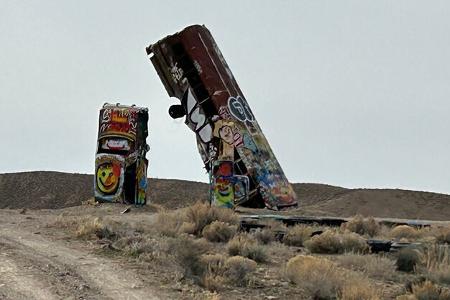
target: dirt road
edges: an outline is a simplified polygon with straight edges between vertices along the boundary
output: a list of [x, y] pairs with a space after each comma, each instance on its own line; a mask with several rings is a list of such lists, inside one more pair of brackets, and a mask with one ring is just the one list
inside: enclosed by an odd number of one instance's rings
[[16, 211], [0, 210], [0, 299], [155, 299], [164, 298], [142, 281], [136, 272], [118, 261], [93, 254], [80, 243], [69, 243], [63, 239], [56, 238], [43, 233], [47, 220], [53, 216], [42, 215], [26, 216]]

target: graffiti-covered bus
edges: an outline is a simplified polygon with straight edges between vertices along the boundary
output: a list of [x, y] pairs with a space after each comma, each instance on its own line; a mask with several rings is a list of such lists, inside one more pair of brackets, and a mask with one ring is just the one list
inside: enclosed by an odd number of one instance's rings
[[147, 198], [147, 172], [148, 162], [146, 155], [149, 149], [146, 140], [148, 133], [148, 109], [140, 107], [105, 103], [100, 110], [96, 156], [95, 161], [95, 178], [94, 183], [95, 197], [97, 201], [106, 202], [118, 202], [130, 204], [142, 205], [146, 204]]
[[185, 123], [196, 135], [198, 149], [210, 176], [211, 186], [211, 202], [218, 206], [233, 207], [237, 205], [278, 209], [297, 205], [296, 196], [257, 121], [250, 107], [211, 34], [205, 26], [193, 25], [175, 34], [166, 37], [146, 48], [147, 53], [169, 95], [178, 98], [181, 103], [169, 107], [169, 115], [174, 118], [185, 118]]

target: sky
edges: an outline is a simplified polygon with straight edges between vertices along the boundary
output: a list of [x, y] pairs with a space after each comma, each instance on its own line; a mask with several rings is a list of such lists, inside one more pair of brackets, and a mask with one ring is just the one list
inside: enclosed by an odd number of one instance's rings
[[182, 121], [170, 119], [166, 109], [179, 101], [169, 98], [145, 52], [145, 47], [192, 24], [205, 24], [213, 35], [290, 182], [315, 182], [354, 188], [397, 188], [450, 193], [450, 2], [405, 0], [391, 1], [342, 0], [338, 1], [119, 1], [18, 1], [0, 0], [0, 173], [41, 170], [49, 170], [93, 174], [99, 110], [105, 101], [149, 107], [149, 177], [208, 181], [195, 142], [195, 136]]

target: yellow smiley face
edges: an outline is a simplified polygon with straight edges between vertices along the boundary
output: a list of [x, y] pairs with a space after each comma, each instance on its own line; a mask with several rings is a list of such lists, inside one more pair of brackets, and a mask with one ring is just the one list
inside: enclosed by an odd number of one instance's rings
[[97, 168], [96, 176], [97, 186], [100, 191], [105, 194], [114, 194], [117, 190], [119, 184], [120, 170], [120, 166], [116, 166], [111, 163], [105, 163], [101, 165]]

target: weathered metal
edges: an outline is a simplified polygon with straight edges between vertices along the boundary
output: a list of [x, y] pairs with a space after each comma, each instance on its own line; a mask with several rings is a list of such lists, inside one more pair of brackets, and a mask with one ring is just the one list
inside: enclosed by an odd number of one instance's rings
[[148, 148], [146, 141], [148, 134], [148, 109], [134, 106], [117, 105], [105, 103], [100, 111], [99, 118], [99, 126], [95, 166], [95, 177], [94, 188], [96, 200], [104, 202], [121, 202], [130, 204], [143, 205], [146, 203], [147, 179], [147, 170], [148, 162], [146, 155]]
[[[205, 26], [194, 25], [167, 37], [147, 47], [147, 52], [169, 95], [180, 100], [181, 104], [170, 106], [169, 113], [172, 118], [186, 117], [185, 122], [196, 134], [198, 148], [206, 169], [210, 172], [211, 184], [211, 201], [216, 205], [228, 207], [238, 205], [279, 209], [297, 205], [296, 196], [281, 167], [274, 155], [253, 113], [211, 34]], [[230, 160], [233, 166], [226, 175], [214, 171], [215, 166], [225, 169]]]

